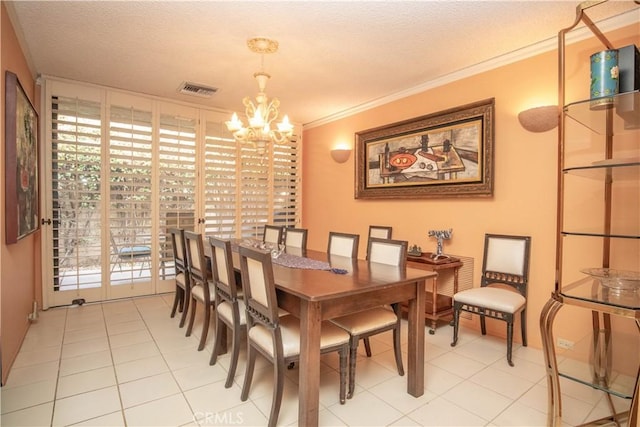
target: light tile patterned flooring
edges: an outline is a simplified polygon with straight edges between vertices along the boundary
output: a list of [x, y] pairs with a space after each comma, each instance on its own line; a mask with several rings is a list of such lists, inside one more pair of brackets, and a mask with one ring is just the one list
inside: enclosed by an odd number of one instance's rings
[[[244, 377], [245, 355], [242, 350], [234, 385], [229, 389], [223, 388], [230, 356], [221, 356], [215, 367], [208, 364], [213, 343], [211, 327], [206, 350], [196, 351], [201, 323], [188, 339], [178, 325], [178, 318], [169, 318], [172, 294], [97, 304], [47, 310], [30, 328], [4, 387], [0, 390], [2, 426], [84, 425], [89, 426], [150, 426], [265, 425], [271, 402], [272, 384], [272, 366], [259, 357], [249, 398], [245, 403], [240, 400], [241, 385]], [[514, 351], [515, 368], [506, 364], [504, 340], [483, 336], [464, 328], [457, 347], [450, 347], [451, 328], [443, 324], [433, 336], [426, 332], [425, 391], [423, 396], [415, 398], [406, 393], [406, 377], [399, 377], [395, 368], [390, 334], [372, 338], [373, 357], [367, 359], [362, 350], [358, 358], [355, 396], [344, 405], [338, 403], [338, 362], [335, 354], [322, 357], [320, 400], [320, 425], [328, 426], [545, 426], [547, 397], [542, 351], [517, 345]], [[572, 382], [562, 382], [565, 425], [575, 425], [607, 415], [607, 407], [602, 393]], [[297, 425], [297, 367], [287, 372], [279, 425]], [[407, 343], [406, 324], [403, 328], [403, 351]], [[629, 402], [616, 400], [621, 407]]]

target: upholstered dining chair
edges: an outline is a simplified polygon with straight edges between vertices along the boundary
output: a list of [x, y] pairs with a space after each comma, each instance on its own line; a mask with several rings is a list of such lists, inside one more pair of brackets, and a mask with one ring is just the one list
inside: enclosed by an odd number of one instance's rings
[[[285, 366], [299, 359], [300, 343], [300, 320], [290, 315], [280, 317], [277, 304], [272, 261], [270, 253], [252, 248], [240, 246], [239, 250], [241, 271], [247, 318], [247, 334], [248, 340], [246, 372], [240, 399], [246, 402], [250, 390], [257, 351], [274, 364], [274, 390], [268, 425], [276, 426], [283, 394]], [[321, 354], [338, 351], [340, 360], [340, 402], [345, 403], [347, 360], [349, 348], [349, 334], [329, 322], [323, 322], [321, 327], [320, 350]]]
[[171, 240], [175, 270], [175, 281], [176, 287], [174, 300], [171, 313], [171, 318], [175, 317], [176, 310], [182, 313], [179, 325], [182, 329], [186, 320], [191, 297], [190, 292], [190, 275], [188, 271], [188, 267], [184, 233], [184, 229], [171, 228], [169, 231]]
[[369, 251], [368, 253], [369, 246], [369, 242], [371, 238], [392, 239], [392, 227], [388, 226], [370, 225], [368, 230], [367, 253], [367, 260], [369, 257]]
[[215, 340], [209, 365], [215, 365], [220, 348], [223, 344], [220, 338], [223, 334], [223, 328], [227, 327], [232, 333], [231, 359], [225, 384], [225, 388], [230, 388], [233, 382], [237, 366], [242, 328], [246, 328], [246, 311], [244, 301], [238, 291], [233, 263], [231, 245], [230, 241], [209, 237], [209, 242], [211, 249], [211, 263], [212, 279], [215, 289]]
[[327, 251], [328, 255], [334, 255], [352, 258], [357, 258], [359, 242], [359, 234], [354, 234], [335, 232], [329, 232], [328, 246]]
[[266, 224], [264, 226], [263, 238], [263, 242], [273, 244], [277, 247], [281, 242], [282, 244], [283, 229], [281, 226], [277, 226]]
[[492, 234], [485, 234], [482, 275], [479, 287], [457, 292], [453, 297], [454, 314], [453, 319], [453, 338], [451, 346], [456, 346], [458, 339], [459, 317], [461, 311], [472, 313], [480, 316], [481, 329], [482, 335], [486, 335], [485, 316], [507, 322], [507, 361], [510, 366], [514, 366], [512, 359], [513, 325], [517, 313], [521, 313], [521, 327], [522, 345], [527, 347], [526, 328], [526, 311], [529, 270], [530, 237]]
[[[358, 344], [362, 338], [365, 343], [366, 356], [371, 357], [370, 345], [367, 339], [371, 336], [392, 330], [393, 334], [394, 353], [398, 372], [400, 376], [404, 375], [401, 351], [400, 331], [401, 321], [400, 309], [398, 304], [394, 304], [390, 307], [386, 306], [377, 307], [330, 320], [335, 324], [349, 333], [350, 337], [350, 358], [348, 399], [353, 396], [355, 385], [356, 364]], [[370, 237], [368, 246], [369, 264], [382, 264], [395, 266], [401, 269], [406, 268], [406, 258], [408, 242], [404, 241]]]
[[308, 230], [300, 228], [285, 228], [284, 241], [286, 247], [299, 248], [305, 251], [307, 246], [307, 240]]
[[214, 303], [215, 288], [209, 274], [204, 252], [204, 246], [201, 234], [188, 231], [184, 231], [187, 256], [188, 268], [190, 274], [191, 294], [191, 307], [189, 323], [186, 332], [186, 336], [191, 336], [197, 309], [197, 301], [203, 305], [204, 313], [201, 336], [198, 348], [198, 352], [204, 349], [208, 332], [212, 308]]

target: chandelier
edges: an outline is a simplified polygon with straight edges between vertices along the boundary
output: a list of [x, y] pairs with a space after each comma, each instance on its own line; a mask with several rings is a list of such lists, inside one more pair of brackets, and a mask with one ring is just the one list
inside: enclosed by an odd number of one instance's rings
[[252, 52], [262, 54], [261, 70], [253, 74], [258, 84], [259, 91], [255, 98], [255, 103], [249, 96], [243, 99], [247, 121], [247, 126], [239, 119], [237, 114], [233, 113], [231, 120], [225, 122], [227, 127], [237, 141], [241, 143], [249, 142], [256, 149], [258, 154], [263, 156], [266, 152], [268, 142], [282, 143], [289, 140], [293, 134], [293, 126], [289, 121], [287, 114], [283, 117], [282, 121], [276, 124], [276, 129], [272, 128], [272, 123], [278, 118], [280, 102], [277, 98], [269, 99], [265, 92], [266, 84], [270, 77], [264, 70], [264, 54], [277, 52], [279, 42], [265, 38], [252, 38], [247, 41], [247, 45]]

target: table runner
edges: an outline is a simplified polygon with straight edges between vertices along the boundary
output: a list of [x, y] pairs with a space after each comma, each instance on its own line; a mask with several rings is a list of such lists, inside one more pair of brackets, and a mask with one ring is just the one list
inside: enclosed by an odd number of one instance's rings
[[331, 270], [331, 265], [327, 262], [285, 253], [281, 253], [277, 258], [273, 259], [273, 263], [287, 267], [292, 268], [306, 269], [325, 270]]
[[[290, 268], [306, 269], [325, 270], [332, 270], [330, 264], [327, 262], [308, 258], [282, 252], [275, 258], [272, 256], [273, 263]], [[263, 244], [262, 242], [245, 240], [242, 244], [252, 247], [265, 250], [267, 248], [262, 248]], [[232, 242], [232, 249], [237, 252], [238, 242]]]

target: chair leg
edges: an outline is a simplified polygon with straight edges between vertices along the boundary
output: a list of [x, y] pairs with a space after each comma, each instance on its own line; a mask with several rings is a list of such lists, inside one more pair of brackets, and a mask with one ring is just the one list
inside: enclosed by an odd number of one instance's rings
[[231, 359], [227, 379], [225, 384], [225, 388], [230, 388], [232, 384], [234, 379], [238, 361], [239, 353], [240, 327], [234, 327], [232, 335], [232, 346]]
[[250, 343], [248, 343], [247, 350], [247, 356], [245, 376], [242, 389], [241, 396], [241, 401], [246, 401], [248, 397], [249, 390], [251, 385], [255, 362], [256, 352], [252, 347]]
[[182, 287], [176, 286], [176, 288], [174, 296], [174, 300], [170, 316], [173, 319], [179, 306], [181, 310], [184, 304], [183, 301], [184, 295]]
[[347, 368], [348, 348], [344, 347], [339, 351], [340, 367], [340, 403], [344, 404], [346, 400], [346, 388]]
[[215, 319], [215, 334], [213, 347], [211, 356], [209, 364], [212, 366], [216, 364], [217, 360], [217, 356], [219, 352], [219, 348], [222, 344], [221, 339], [220, 341], [221, 331], [222, 327], [226, 327], [226, 325], [220, 318], [218, 314], [216, 314]]
[[486, 335], [486, 327], [485, 316], [484, 314], [480, 314], [480, 318], [481, 330], [482, 335]]
[[194, 322], [197, 309], [197, 303], [195, 299], [191, 298], [192, 302], [192, 306], [191, 311], [189, 322], [185, 336], [189, 337], [191, 334]]
[[203, 308], [204, 310], [204, 318], [202, 327], [202, 331], [200, 341], [198, 348], [198, 351], [205, 349], [206, 339], [208, 335], [208, 331], [211, 317], [211, 313], [212, 309], [211, 304], [205, 303]]
[[525, 348], [527, 346], [527, 342], [526, 323], [526, 310], [521, 311], [521, 330], [522, 344]]
[[452, 323], [453, 329], [453, 338], [451, 344], [452, 347], [456, 345], [457, 343], [458, 338], [458, 334], [459, 320], [460, 312], [459, 308], [458, 308], [454, 306], [453, 321], [452, 320], [453, 324]]
[[274, 395], [268, 423], [268, 427], [275, 427], [277, 423], [283, 395], [284, 377], [284, 361], [276, 357], [276, 360], [274, 360]]
[[184, 291], [182, 314], [181, 319], [179, 325], [180, 328], [184, 327], [188, 314], [190, 303], [191, 297], [190, 292], [188, 286]]
[[363, 340], [365, 348], [366, 355], [367, 357], [371, 357], [371, 349], [370, 344], [369, 337], [365, 337]]
[[509, 365], [513, 367], [515, 365], [512, 361], [512, 351], [513, 329], [513, 321], [511, 320], [507, 322], [507, 360]]
[[399, 376], [404, 376], [404, 372], [402, 359], [401, 348], [400, 325], [399, 321], [397, 325], [393, 330], [394, 352]]
[[356, 363], [357, 355], [358, 342], [358, 338], [352, 336], [350, 339], [350, 344], [349, 367], [349, 387], [347, 397], [347, 399], [351, 399], [353, 395], [355, 386]]

